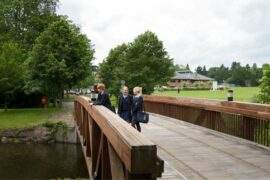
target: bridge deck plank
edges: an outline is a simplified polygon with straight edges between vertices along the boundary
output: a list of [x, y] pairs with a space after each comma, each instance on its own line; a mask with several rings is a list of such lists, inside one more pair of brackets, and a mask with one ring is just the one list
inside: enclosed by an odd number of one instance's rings
[[248, 141], [201, 127], [179, 120], [154, 114], [151, 114], [149, 123], [141, 125], [143, 134], [155, 143], [158, 148], [158, 154], [165, 162], [165, 171], [161, 179], [242, 179], [270, 179], [270, 149]]

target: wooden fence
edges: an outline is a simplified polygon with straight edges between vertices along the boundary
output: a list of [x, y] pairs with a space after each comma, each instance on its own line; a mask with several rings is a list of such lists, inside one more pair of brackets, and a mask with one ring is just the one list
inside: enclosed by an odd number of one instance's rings
[[178, 119], [192, 123], [201, 126], [215, 130], [220, 132], [232, 135], [252, 141], [266, 146], [270, 146], [270, 106], [266, 105], [251, 103], [236, 102], [222, 101], [201, 99], [183, 98], [170, 97], [158, 96], [144, 96], [145, 107], [147, 111]]
[[164, 162], [157, 157], [157, 146], [147, 139], [115, 114], [103, 106], [90, 106], [88, 97], [77, 96], [74, 101], [75, 111], [75, 119], [77, 126], [77, 130], [86, 160], [89, 173], [91, 178], [98, 179], [113, 179], [117, 180], [128, 179], [156, 179], [156, 177], [160, 177], [164, 168]]

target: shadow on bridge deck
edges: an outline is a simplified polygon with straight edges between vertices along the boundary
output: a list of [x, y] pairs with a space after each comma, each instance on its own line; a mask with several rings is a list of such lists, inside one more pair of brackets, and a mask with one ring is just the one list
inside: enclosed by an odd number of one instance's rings
[[151, 114], [149, 124], [142, 124], [142, 133], [156, 144], [158, 148], [158, 154], [165, 162], [165, 171], [163, 174], [161, 179], [240, 179], [270, 179], [270, 149], [249, 141], [221, 133], [185, 122], [175, 119], [155, 114]]

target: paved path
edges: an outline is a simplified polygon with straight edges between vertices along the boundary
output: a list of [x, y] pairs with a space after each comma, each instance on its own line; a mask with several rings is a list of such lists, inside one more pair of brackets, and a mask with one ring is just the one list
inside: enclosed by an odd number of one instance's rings
[[158, 146], [158, 154], [165, 162], [165, 171], [161, 179], [233, 179], [242, 179], [244, 180], [251, 179], [262, 180], [260, 179], [270, 180], [270, 148], [266, 148], [251, 142], [217, 132], [172, 118], [152, 114], [150, 117], [150, 122], [142, 127], [142, 132]]
[[72, 102], [63, 102], [62, 109], [58, 112], [53, 115], [50, 119], [52, 121], [58, 121], [56, 122], [60, 121], [64, 122], [70, 127], [74, 127], [74, 119], [73, 115], [74, 107], [74, 103]]

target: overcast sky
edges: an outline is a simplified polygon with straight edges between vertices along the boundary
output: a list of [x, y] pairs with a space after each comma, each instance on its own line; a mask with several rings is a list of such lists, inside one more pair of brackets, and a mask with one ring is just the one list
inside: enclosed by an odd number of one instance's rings
[[80, 26], [83, 33], [85, 33], [95, 46], [96, 53], [95, 54], [96, 59], [94, 63], [98, 64], [106, 57], [110, 49], [124, 42], [130, 42], [138, 35], [147, 30], [155, 32], [164, 43], [166, 49], [177, 64], [190, 64], [192, 69], [199, 65], [205, 65], [208, 67], [223, 64], [230, 65], [233, 59], [245, 64], [255, 62], [260, 65], [264, 63], [270, 62], [270, 0], [131, 0], [60, 0], [59, 14], [63, 14], [68, 15], [70, 19]]

